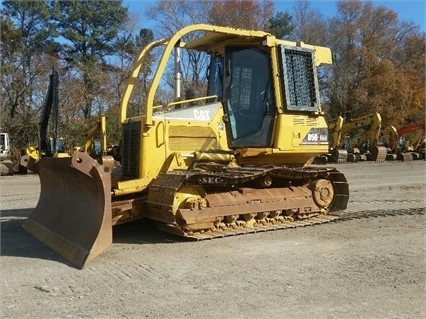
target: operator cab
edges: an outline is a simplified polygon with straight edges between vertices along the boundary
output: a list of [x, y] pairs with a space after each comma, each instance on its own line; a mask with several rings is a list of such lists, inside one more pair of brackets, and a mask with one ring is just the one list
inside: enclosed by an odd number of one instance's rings
[[[230, 148], [263, 147], [271, 147], [273, 143], [274, 120], [277, 114], [277, 99], [274, 93], [274, 81], [272, 74], [271, 58], [267, 48], [262, 48], [250, 46], [227, 46], [224, 56], [212, 54], [209, 77], [208, 95], [216, 95], [223, 104], [228, 133]], [[316, 69], [312, 52], [301, 48], [291, 47], [281, 45], [279, 62], [282, 81], [283, 93], [285, 100], [285, 109], [287, 113], [310, 114], [319, 111], [319, 91], [316, 79]]]

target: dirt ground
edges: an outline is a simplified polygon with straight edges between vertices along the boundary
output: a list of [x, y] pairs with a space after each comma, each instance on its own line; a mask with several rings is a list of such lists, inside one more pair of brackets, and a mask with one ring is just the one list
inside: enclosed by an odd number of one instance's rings
[[36, 205], [40, 189], [38, 177], [34, 175], [0, 176], [1, 242], [0, 274], [1, 282], [1, 318], [301, 318], [426, 318], [426, 312], [425, 169], [425, 161], [407, 162], [335, 164], [349, 180], [351, 196], [348, 209], [339, 221], [320, 225], [197, 242], [185, 241], [157, 231], [148, 223], [141, 222], [120, 226], [114, 229], [114, 242], [112, 247], [82, 270], [77, 269], [25, 232], [19, 225]]

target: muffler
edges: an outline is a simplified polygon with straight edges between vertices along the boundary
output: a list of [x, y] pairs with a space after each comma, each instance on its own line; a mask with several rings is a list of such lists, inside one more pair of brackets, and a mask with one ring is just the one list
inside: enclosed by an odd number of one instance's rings
[[98, 255], [112, 244], [111, 190], [111, 174], [109, 168], [100, 164], [86, 153], [80, 152], [68, 158], [43, 158], [37, 163], [38, 167], [41, 186], [41, 191], [39, 201], [34, 211], [27, 220], [23, 223], [22, 227], [36, 238], [57, 252], [67, 260], [81, 269], [86, 263]]

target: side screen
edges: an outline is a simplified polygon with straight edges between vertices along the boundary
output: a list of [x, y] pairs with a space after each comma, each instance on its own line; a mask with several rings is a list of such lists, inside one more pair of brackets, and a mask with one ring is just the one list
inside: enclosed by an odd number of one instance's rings
[[281, 48], [281, 56], [283, 76], [283, 83], [285, 90], [285, 96], [287, 109], [291, 111], [309, 111], [314, 112], [318, 111], [319, 105], [319, 93], [316, 68], [312, 51], [306, 49], [294, 47], [289, 47], [282, 45]]

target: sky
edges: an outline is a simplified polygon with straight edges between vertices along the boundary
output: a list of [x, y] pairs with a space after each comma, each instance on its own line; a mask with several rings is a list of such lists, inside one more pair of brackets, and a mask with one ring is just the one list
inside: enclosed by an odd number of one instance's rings
[[[382, 1], [374, 0], [372, 2], [375, 7], [383, 6], [396, 12], [400, 21], [411, 21], [418, 25], [422, 31], [426, 30], [426, 0], [386, 0]], [[313, 9], [320, 11], [320, 13], [326, 17], [334, 16], [336, 12], [336, 0], [311, 0], [310, 2]], [[276, 11], [291, 11], [294, 1], [286, 0], [275, 0], [275, 7]]]
[[[376, 0], [372, 0], [373, 5], [378, 6], [382, 5], [396, 12], [400, 21], [411, 21], [418, 25], [421, 31], [426, 32], [426, 0], [386, 0], [382, 1]], [[310, 3], [312, 8], [319, 11], [323, 16], [327, 17], [334, 16], [336, 12], [336, 0], [311, 0]], [[124, 0], [123, 4], [129, 8], [130, 13], [134, 13], [140, 15], [141, 21], [145, 20], [143, 18], [146, 6], [154, 3], [157, 1], [147, 0]], [[275, 11], [291, 11], [294, 1], [290, 0], [275, 0]], [[147, 25], [143, 25], [140, 27], [150, 27]]]

